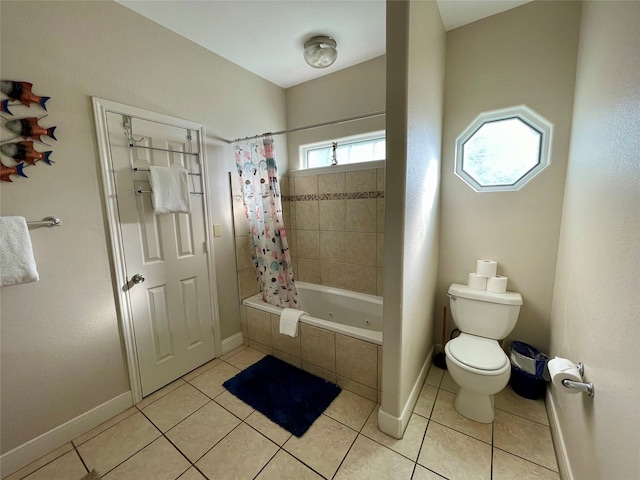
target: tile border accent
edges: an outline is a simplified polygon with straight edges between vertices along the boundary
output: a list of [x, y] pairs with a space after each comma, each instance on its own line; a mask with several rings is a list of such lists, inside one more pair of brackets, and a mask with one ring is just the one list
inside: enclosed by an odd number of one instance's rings
[[70, 420], [0, 456], [3, 476], [8, 476], [64, 444], [72, 440], [133, 406], [133, 396], [130, 390]]
[[358, 192], [336, 193], [311, 194], [299, 195], [291, 195], [281, 196], [281, 200], [286, 201], [303, 201], [326, 200], [358, 199], [377, 198], [384, 198], [386, 192], [382, 191], [372, 191], [368, 192]]

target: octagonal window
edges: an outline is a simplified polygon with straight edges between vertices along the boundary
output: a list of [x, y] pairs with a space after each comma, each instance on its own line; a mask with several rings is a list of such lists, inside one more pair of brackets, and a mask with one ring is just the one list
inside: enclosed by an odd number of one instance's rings
[[519, 189], [549, 165], [552, 125], [542, 117], [525, 106], [520, 106], [507, 109], [483, 113], [477, 117], [457, 139], [456, 148], [455, 174], [476, 191], [514, 191]]

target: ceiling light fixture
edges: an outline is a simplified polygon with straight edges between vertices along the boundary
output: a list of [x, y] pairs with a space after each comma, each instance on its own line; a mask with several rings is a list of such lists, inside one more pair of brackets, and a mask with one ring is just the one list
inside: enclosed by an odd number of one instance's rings
[[324, 68], [328, 67], [334, 63], [337, 57], [337, 44], [335, 40], [328, 36], [316, 36], [308, 40], [304, 45], [304, 59], [309, 65], [315, 68]]

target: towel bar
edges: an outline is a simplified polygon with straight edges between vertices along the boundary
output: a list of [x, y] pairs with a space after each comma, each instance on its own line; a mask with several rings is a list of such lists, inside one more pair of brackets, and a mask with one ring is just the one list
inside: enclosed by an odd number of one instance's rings
[[[140, 171], [147, 172], [151, 171], [148, 169], [144, 169], [135, 167], [131, 170], [134, 172], [138, 172]], [[203, 174], [199, 173], [192, 173], [188, 172], [187, 174], [189, 175], [196, 176], [200, 176]]]
[[50, 227], [59, 226], [60, 224], [60, 219], [52, 216], [48, 216], [39, 221], [26, 221], [27, 225], [36, 226], [43, 226]]
[[149, 147], [140, 145], [136, 145], [131, 143], [129, 145], [130, 148], [139, 148], [157, 151], [159, 151], [188, 155], [197, 156], [200, 154], [197, 152], [182, 152], [177, 150], [173, 150], [154, 147]]
[[[150, 190], [143, 190], [138, 189], [134, 190], [135, 194], [139, 196], [140, 195], [144, 193], [152, 193], [152, 191]], [[188, 192], [192, 195], [204, 195], [204, 192]]]

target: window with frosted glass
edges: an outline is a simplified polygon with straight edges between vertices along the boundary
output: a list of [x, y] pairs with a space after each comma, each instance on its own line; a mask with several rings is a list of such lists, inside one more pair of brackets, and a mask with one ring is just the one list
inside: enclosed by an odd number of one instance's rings
[[509, 109], [482, 113], [456, 140], [456, 150], [455, 173], [472, 188], [477, 191], [514, 191], [519, 189], [544, 169], [550, 162], [549, 154], [552, 128], [550, 123], [527, 107], [522, 106]]

